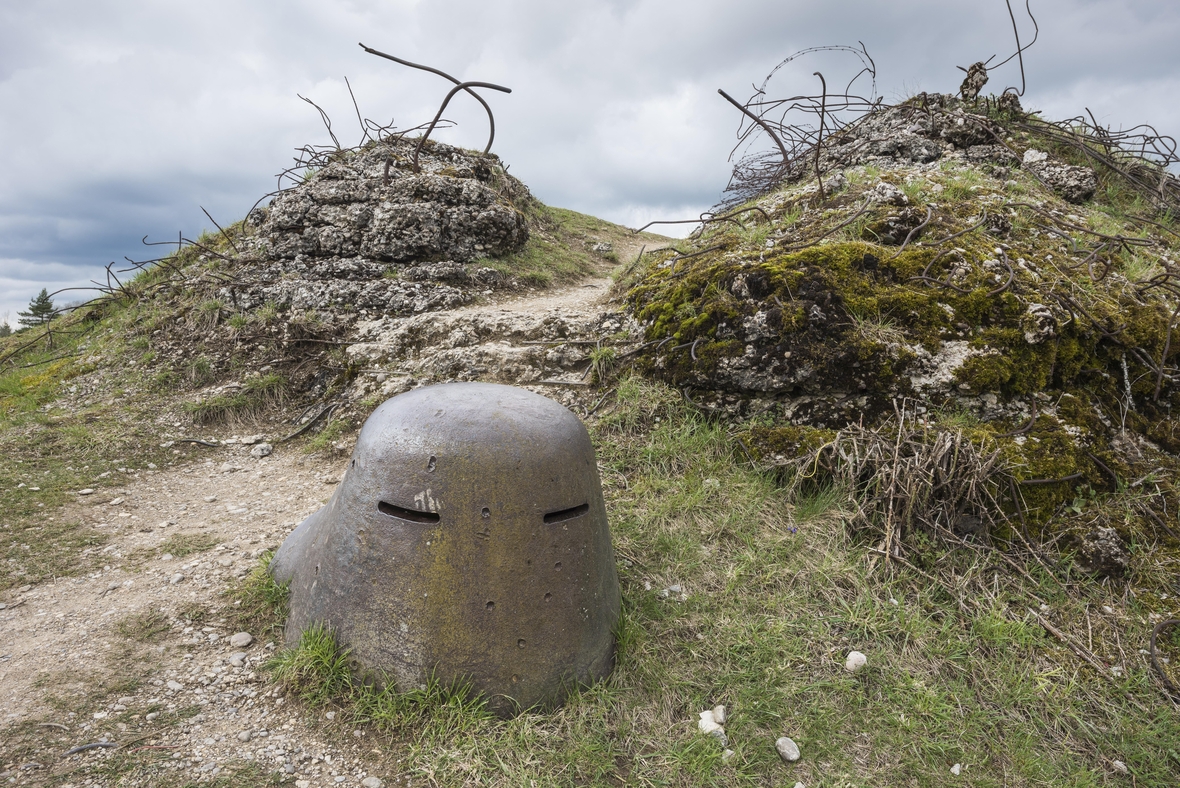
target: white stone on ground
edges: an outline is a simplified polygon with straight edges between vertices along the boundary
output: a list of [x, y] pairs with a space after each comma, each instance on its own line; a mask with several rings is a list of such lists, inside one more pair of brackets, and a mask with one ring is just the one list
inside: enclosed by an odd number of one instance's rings
[[962, 769], [962, 765], [959, 763], [955, 763], [951, 768], [951, 773], [956, 776], [960, 776]]
[[234, 667], [241, 667], [244, 665], [247, 655], [243, 652], [234, 652], [228, 658], [229, 664]]
[[867, 657], [863, 653], [854, 650], [849, 652], [846, 658], [845, 665], [845, 670], [851, 673], [855, 673], [867, 664]]
[[230, 641], [230, 645], [235, 648], [244, 648], [249, 646], [253, 641], [253, 636], [245, 632], [239, 632], [231, 636]]
[[365, 788], [383, 788], [383, 782], [378, 778], [374, 776], [370, 776], [363, 779], [361, 785]]
[[721, 729], [722, 726], [717, 723], [713, 715], [713, 710], [707, 710], [699, 713], [698, 727], [701, 732], [706, 734]]
[[185, 575], [181, 573], [177, 573], [172, 575], [169, 581], [171, 585], [175, 585], [181, 582], [185, 579]]
[[260, 443], [251, 448], [250, 456], [256, 459], [260, 459], [269, 456], [273, 451], [272, 445], [268, 443]]
[[725, 724], [727, 717], [726, 707], [723, 705], [718, 705], [713, 708], [712, 713], [714, 719], [718, 724], [723, 725]]
[[781, 737], [775, 743], [775, 748], [782, 759], [786, 762], [793, 762], [798, 760], [801, 754], [798, 746], [793, 740], [788, 737]]

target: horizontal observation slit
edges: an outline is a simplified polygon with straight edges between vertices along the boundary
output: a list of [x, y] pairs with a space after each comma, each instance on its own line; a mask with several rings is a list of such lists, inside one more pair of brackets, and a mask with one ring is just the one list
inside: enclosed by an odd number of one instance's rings
[[432, 524], [440, 522], [440, 516], [438, 513], [421, 511], [409, 509], [382, 501], [379, 504], [378, 508], [381, 513], [400, 519], [417, 523]]
[[587, 513], [589, 509], [588, 503], [584, 503], [578, 506], [545, 514], [543, 519], [545, 524], [554, 524], [577, 518]]

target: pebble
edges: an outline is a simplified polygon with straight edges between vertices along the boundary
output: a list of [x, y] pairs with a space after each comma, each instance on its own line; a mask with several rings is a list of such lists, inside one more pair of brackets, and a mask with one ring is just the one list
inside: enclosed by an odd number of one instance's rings
[[363, 779], [361, 785], [365, 788], [383, 788], [384, 782], [375, 776], [370, 776]]
[[1129, 769], [1124, 762], [1119, 760], [1115, 760], [1111, 763], [1113, 770], [1121, 774], [1130, 774]]
[[1107, 605], [1103, 605], [1101, 609], [1104, 614], [1111, 615], [1115, 612], [1113, 608]]
[[956, 776], [960, 776], [962, 769], [962, 765], [959, 763], [955, 763], [951, 768], [951, 773]]
[[310, 788], [311, 783], [307, 780], [297, 780], [295, 783], [296, 788]]
[[179, 691], [183, 689], [183, 685], [178, 682], [174, 680], [168, 680], [166, 683], [167, 688], [174, 691]]
[[248, 742], [251, 740], [252, 736], [251, 732], [247, 730], [240, 732], [237, 737], [240, 741], [244, 742]]
[[240, 467], [228, 462], [224, 462], [220, 467], [219, 471], [224, 474], [225, 473], [230, 473], [235, 472], [241, 470]]
[[234, 667], [240, 667], [244, 666], [247, 655], [243, 652], [234, 652], [228, 658], [229, 664]]
[[722, 763], [728, 763], [734, 756], [736, 751], [729, 749], [725, 749], [722, 754]]
[[181, 573], [177, 573], [172, 575], [169, 581], [170, 585], [175, 585], [185, 580], [185, 576]]
[[95, 493], [95, 489], [91, 488], [86, 488], [79, 491], [78, 492], [79, 495], [91, 495]]
[[230, 645], [235, 648], [244, 648], [250, 646], [254, 639], [253, 636], [245, 632], [238, 632], [230, 637]]
[[699, 713], [698, 728], [703, 733], [710, 733], [723, 727], [715, 721], [712, 710], [707, 710]]
[[725, 724], [727, 717], [726, 707], [723, 705], [718, 705], [713, 708], [712, 712], [713, 718], [718, 724], [723, 725]]
[[216, 502], [218, 499], [216, 495], [211, 495], [209, 496], [205, 496], [203, 500], [208, 503]]
[[793, 762], [799, 760], [800, 756], [800, 751], [798, 746], [793, 740], [788, 737], [781, 737], [775, 743], [775, 748], [782, 759], [786, 762]]
[[251, 448], [250, 456], [256, 459], [260, 459], [268, 456], [273, 453], [273, 446], [268, 443], [260, 443]]
[[159, 717], [159, 712], [151, 712], [145, 715], [145, 720], [149, 722], [153, 721]]
[[844, 667], [847, 672], [854, 673], [864, 667], [867, 663], [867, 657], [863, 653], [853, 650], [847, 655]]

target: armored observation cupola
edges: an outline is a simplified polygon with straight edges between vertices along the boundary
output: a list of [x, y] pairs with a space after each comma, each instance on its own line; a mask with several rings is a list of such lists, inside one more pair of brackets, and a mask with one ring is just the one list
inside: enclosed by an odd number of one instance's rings
[[270, 567], [277, 580], [290, 583], [290, 612], [285, 633], [289, 645], [296, 645], [303, 630], [319, 622], [328, 625], [362, 670], [388, 676], [402, 691], [421, 687], [432, 674], [438, 681], [468, 680], [501, 714], [536, 706], [558, 706], [573, 689], [607, 676], [614, 661], [613, 629], [619, 617], [620, 592], [593, 446], [581, 421], [558, 403], [522, 389], [494, 384], [454, 383], [420, 388], [388, 400], [369, 417], [360, 433], [348, 469], [329, 502], [300, 525], [280, 547]]

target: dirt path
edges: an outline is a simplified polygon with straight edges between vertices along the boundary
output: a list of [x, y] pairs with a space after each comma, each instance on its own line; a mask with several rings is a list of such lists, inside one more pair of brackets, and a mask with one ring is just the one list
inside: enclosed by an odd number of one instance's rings
[[[251, 633], [249, 646], [236, 645], [227, 618], [226, 588], [253, 568], [262, 552], [277, 546], [296, 525], [326, 501], [348, 461], [305, 456], [299, 448], [280, 445], [269, 457], [254, 459], [250, 446], [221, 435], [226, 445], [212, 448], [191, 464], [163, 469], [126, 469], [125, 485], [78, 498], [80, 503], [52, 515], [88, 525], [109, 536], [107, 543], [91, 548], [106, 556], [102, 570], [0, 594], [0, 737], [8, 739], [7, 751], [23, 753], [17, 761], [0, 764], [0, 780], [17, 785], [158, 785], [226, 777], [252, 784], [246, 775], [277, 772], [285, 782], [299, 787], [355, 785], [398, 785], [395, 754], [365, 731], [344, 731], [336, 720], [310, 714], [269, 685], [259, 668], [277, 648], [265, 633]], [[558, 312], [594, 316], [609, 289], [610, 279], [598, 276], [564, 288], [425, 317], [454, 327], [479, 314], [497, 313], [512, 323]], [[67, 749], [106, 741], [123, 747], [98, 746], [66, 757]], [[548, 385], [541, 392], [561, 400], [561, 390]], [[125, 758], [131, 747], [139, 747], [140, 758]]]

